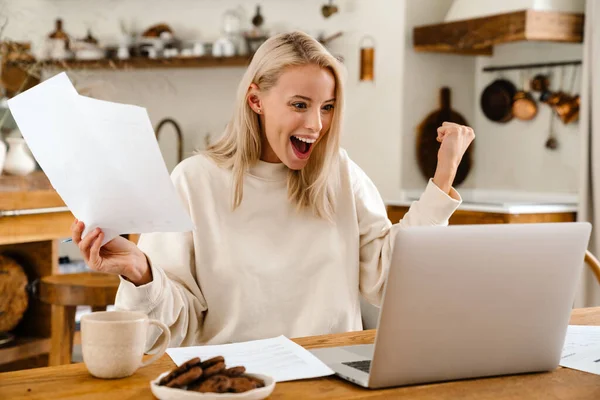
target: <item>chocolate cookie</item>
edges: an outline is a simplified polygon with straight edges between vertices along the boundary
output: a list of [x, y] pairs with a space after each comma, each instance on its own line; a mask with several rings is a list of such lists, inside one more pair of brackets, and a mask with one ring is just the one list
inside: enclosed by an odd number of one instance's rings
[[196, 384], [195, 384], [187, 388], [190, 390], [205, 393], [211, 392], [216, 393], [226, 393], [230, 390], [231, 386], [231, 380], [229, 377], [222, 375], [215, 375]]
[[225, 369], [225, 363], [223, 362], [219, 362], [217, 363], [212, 365], [208, 367], [203, 369], [204, 377], [207, 378], [212, 377], [210, 376], [216, 375], [224, 371]]
[[167, 383], [166, 386], [172, 388], [181, 388], [190, 384], [195, 381], [203, 375], [203, 370], [198, 366], [196, 366], [181, 374]]
[[255, 380], [245, 376], [230, 377], [231, 385], [228, 392], [239, 393], [245, 392], [247, 391], [258, 388], [258, 384]]
[[187, 361], [180, 366], [172, 370], [169, 374], [164, 377], [159, 381], [159, 385], [164, 385], [176, 377], [186, 372], [193, 367], [200, 364], [201, 360], [197, 357]]
[[225, 360], [222, 356], [217, 356], [210, 359], [203, 361], [200, 365], [203, 370], [208, 368], [215, 364], [223, 362], [224, 364]]
[[263, 380], [246, 374], [245, 374], [242, 376], [253, 381], [256, 383], [258, 388], [261, 388], [265, 386], [265, 384]]
[[245, 367], [241, 366], [235, 366], [237, 367], [232, 367], [224, 370], [221, 374], [230, 377], [235, 377], [241, 375], [246, 371]]

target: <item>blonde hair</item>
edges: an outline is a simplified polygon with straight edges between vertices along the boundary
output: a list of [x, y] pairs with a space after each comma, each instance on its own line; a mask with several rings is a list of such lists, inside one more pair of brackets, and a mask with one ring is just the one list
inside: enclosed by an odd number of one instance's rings
[[313, 64], [331, 71], [336, 83], [335, 96], [336, 102], [329, 130], [314, 148], [306, 166], [300, 170], [289, 170], [287, 182], [288, 198], [296, 204], [298, 209], [308, 209], [316, 215], [331, 220], [335, 211], [334, 200], [334, 189], [338, 181], [339, 146], [343, 106], [342, 64], [326, 50], [317, 40], [302, 32], [292, 32], [277, 35], [270, 38], [257, 50], [239, 85], [232, 118], [226, 127], [223, 136], [213, 145], [207, 149], [207, 155], [213, 159], [217, 165], [232, 170], [233, 178], [232, 205], [234, 210], [240, 205], [243, 197], [243, 182], [245, 174], [252, 165], [260, 160], [261, 152], [261, 135], [259, 118], [249, 106], [247, 99], [250, 84], [255, 83], [261, 91], [267, 91], [274, 86], [287, 67]]

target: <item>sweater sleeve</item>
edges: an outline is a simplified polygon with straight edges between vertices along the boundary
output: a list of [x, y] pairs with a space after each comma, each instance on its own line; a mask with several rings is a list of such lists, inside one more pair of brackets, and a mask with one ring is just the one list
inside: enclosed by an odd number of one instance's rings
[[[192, 232], [162, 232], [142, 234], [137, 245], [146, 255], [150, 265], [153, 277], [152, 281], [144, 285], [137, 286], [122, 277], [115, 301], [115, 308], [119, 310], [141, 311], [153, 319], [158, 319], [170, 328], [171, 340], [169, 347], [183, 346], [192, 344], [203, 324], [204, 315], [207, 310], [207, 304], [198, 284], [196, 273]], [[189, 205], [185, 180], [176, 168], [172, 175], [173, 182], [185, 207], [189, 210]], [[161, 331], [158, 327], [150, 326], [146, 348], [149, 353], [154, 353], [160, 344], [158, 340]]]
[[449, 218], [461, 203], [460, 195], [453, 190], [451, 197], [440, 189], [430, 180], [425, 190], [418, 201], [413, 202], [408, 212], [399, 223], [394, 224], [388, 219], [385, 205], [378, 191], [373, 183], [359, 167], [351, 162], [356, 207], [358, 220], [360, 240], [360, 249], [359, 258], [360, 264], [359, 289], [364, 298], [370, 303], [377, 306], [381, 304], [384, 284], [390, 266], [394, 240], [398, 229], [413, 226], [436, 225], [447, 225]]

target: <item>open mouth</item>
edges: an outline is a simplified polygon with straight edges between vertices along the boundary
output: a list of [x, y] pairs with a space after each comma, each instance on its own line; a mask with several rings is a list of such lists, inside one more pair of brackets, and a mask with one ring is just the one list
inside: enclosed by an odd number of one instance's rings
[[292, 147], [297, 155], [301, 158], [305, 158], [309, 155], [311, 147], [312, 147], [316, 140], [314, 139], [300, 138], [295, 136], [291, 136], [290, 139]]

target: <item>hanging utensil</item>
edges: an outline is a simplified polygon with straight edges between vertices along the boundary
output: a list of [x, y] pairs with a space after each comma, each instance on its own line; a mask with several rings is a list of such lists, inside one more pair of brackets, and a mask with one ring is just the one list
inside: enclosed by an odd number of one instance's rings
[[333, 0], [329, 0], [329, 3], [322, 6], [321, 10], [322, 14], [325, 18], [328, 18], [339, 11], [337, 6], [333, 4]]
[[557, 149], [559, 144], [557, 139], [555, 135], [554, 126], [554, 114], [551, 110], [550, 114], [550, 118], [549, 135], [547, 141], [546, 139], [545, 147], [551, 150], [555, 150]]
[[547, 103], [547, 101], [552, 92], [550, 89], [551, 81], [550, 83], [551, 75], [551, 71], [547, 70], [547, 72], [543, 74], [539, 74], [535, 76], [532, 82], [532, 86], [533, 90], [540, 92], [539, 101], [543, 103]]
[[512, 109], [513, 99], [517, 91], [516, 88], [512, 82], [506, 79], [500, 77], [495, 80], [486, 87], [483, 91], [480, 100], [480, 106], [485, 116], [490, 120], [495, 122], [504, 123], [510, 121], [513, 117]]
[[566, 94], [563, 90], [564, 86], [563, 87], [565, 75], [565, 68], [563, 65], [561, 68], [560, 79], [558, 89], [559, 90], [555, 92], [551, 92], [543, 101], [545, 102], [552, 107], [553, 107], [558, 104], [561, 100]]
[[543, 92], [547, 91], [550, 85], [549, 78], [547, 74], [543, 74], [539, 73], [541, 74], [537, 74], [531, 79], [530, 86], [531, 90], [537, 92]]
[[255, 14], [251, 20], [252, 25], [257, 29], [260, 29], [264, 22], [264, 18], [261, 13], [261, 9], [260, 5], [257, 5]]
[[[361, 81], [374, 81], [374, 73], [375, 41], [373, 37], [369, 36], [366, 36], [361, 39], [360, 46], [360, 75], [359, 77]], [[367, 44], [368, 41], [371, 44]]]
[[564, 124], [570, 123], [578, 119], [579, 113], [580, 100], [579, 95], [574, 95], [575, 89], [575, 83], [577, 74], [578, 66], [574, 65], [572, 69], [570, 91], [561, 96], [557, 104], [554, 105], [554, 110], [560, 118]]
[[526, 76], [524, 71], [520, 70], [520, 75], [522, 83], [522, 90], [518, 91], [513, 98], [512, 113], [515, 118], [526, 121], [533, 119], [537, 114], [538, 109], [537, 104], [530, 93], [529, 80]]

